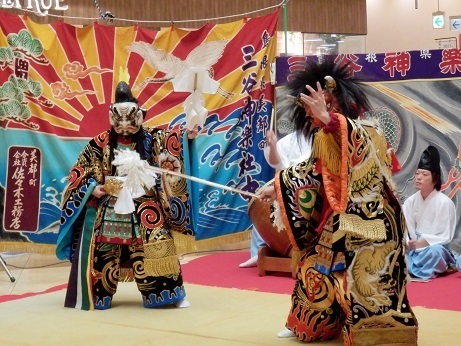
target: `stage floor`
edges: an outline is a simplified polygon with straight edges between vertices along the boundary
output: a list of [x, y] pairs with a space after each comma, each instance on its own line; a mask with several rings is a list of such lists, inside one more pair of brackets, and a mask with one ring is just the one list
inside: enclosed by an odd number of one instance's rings
[[[237, 268], [240, 261], [248, 258], [248, 251], [236, 252], [221, 252], [214, 254], [186, 255], [181, 259], [186, 291], [191, 307], [184, 309], [169, 308], [153, 309], [143, 309], [141, 298], [134, 283], [121, 283], [114, 299], [112, 308], [105, 311], [86, 311], [64, 308], [63, 304], [70, 265], [51, 256], [34, 254], [1, 254], [16, 280], [12, 283], [5, 272], [0, 267], [0, 321], [2, 328], [0, 335], [0, 344], [7, 345], [83, 345], [199, 345], [301, 345], [296, 339], [278, 339], [275, 334], [283, 328], [290, 305], [290, 293], [294, 280], [289, 276], [259, 277], [257, 268]], [[458, 344], [461, 334], [458, 322], [461, 318], [461, 312], [414, 306], [414, 310], [420, 323], [419, 346]], [[342, 345], [342, 340], [338, 339], [328, 342], [314, 343], [310, 345]], [[279, 293], [270, 292], [270, 286], [276, 286]], [[220, 266], [216, 263], [218, 257], [226, 263]]]

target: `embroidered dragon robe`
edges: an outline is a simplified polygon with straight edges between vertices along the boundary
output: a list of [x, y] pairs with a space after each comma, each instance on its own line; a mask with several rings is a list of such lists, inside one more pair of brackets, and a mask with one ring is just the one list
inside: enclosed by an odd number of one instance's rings
[[292, 296], [292, 305], [286, 325], [300, 340], [307, 341], [332, 339], [343, 333], [344, 345], [417, 345], [417, 321], [408, 302], [406, 290], [407, 276], [404, 242], [406, 229], [400, 203], [393, 189], [390, 167], [391, 161], [385, 138], [378, 128], [350, 120], [339, 114], [332, 114], [339, 120], [337, 128], [327, 133], [324, 128], [315, 135], [313, 146], [313, 153], [309, 159], [277, 173], [275, 179], [275, 187], [282, 220], [294, 249], [305, 252], [298, 265], [295, 287]]

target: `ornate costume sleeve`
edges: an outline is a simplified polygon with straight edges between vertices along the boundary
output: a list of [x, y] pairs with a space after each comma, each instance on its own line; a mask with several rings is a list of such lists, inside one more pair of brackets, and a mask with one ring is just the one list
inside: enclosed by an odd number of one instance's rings
[[100, 163], [102, 154], [100, 148], [107, 140], [107, 132], [105, 132], [96, 137], [84, 147], [69, 175], [69, 181], [63, 195], [61, 205], [61, 211], [60, 228], [58, 236], [56, 252], [57, 257], [62, 260], [66, 259], [72, 260], [75, 244], [79, 237], [79, 233], [82, 229], [86, 211], [86, 204], [90, 200], [92, 191], [97, 184], [102, 182], [102, 176]]
[[[277, 200], [281, 210], [282, 216], [289, 238], [295, 249], [302, 250], [309, 246], [311, 242], [319, 233], [320, 226], [331, 209], [338, 212], [346, 207], [347, 201], [347, 148], [347, 120], [342, 116], [332, 114], [332, 122], [315, 134], [311, 158], [277, 173], [275, 180], [275, 187], [277, 194]], [[324, 177], [317, 173], [325, 173]]]
[[[187, 226], [188, 221], [187, 218], [189, 207], [189, 194], [186, 179], [173, 175], [161, 174], [159, 177], [159, 194], [163, 208], [171, 230], [184, 234], [189, 233]], [[152, 165], [155, 165], [163, 169], [171, 170], [180, 173], [185, 173], [182, 146], [182, 142], [188, 136], [183, 136], [180, 131], [166, 131], [159, 129], [149, 129], [148, 131], [151, 136], [153, 145], [149, 160]]]
[[312, 240], [316, 238], [317, 234], [317, 229], [321, 221], [322, 212], [324, 197], [323, 185], [318, 175], [314, 173], [315, 160], [309, 159], [277, 173], [275, 179], [275, 187], [277, 194], [277, 201], [280, 206], [283, 222], [287, 230], [287, 233], [293, 246], [297, 250], [303, 250], [311, 244]]
[[[339, 214], [339, 226], [337, 238], [346, 233], [364, 239], [383, 240], [387, 234], [384, 222], [385, 215], [383, 211], [386, 206], [396, 203], [396, 193], [390, 169], [390, 157], [387, 151], [387, 143], [383, 134], [376, 125], [365, 121], [347, 119], [342, 114], [337, 114], [340, 126], [337, 132], [328, 134], [323, 131], [319, 131], [314, 148], [313, 156], [320, 160], [322, 179], [325, 186], [325, 193], [329, 204], [335, 213]], [[362, 223], [363, 219], [369, 222]]]

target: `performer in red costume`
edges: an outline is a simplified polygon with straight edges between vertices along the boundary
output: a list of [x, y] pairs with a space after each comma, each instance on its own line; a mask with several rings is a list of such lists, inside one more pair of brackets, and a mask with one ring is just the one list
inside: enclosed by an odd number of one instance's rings
[[291, 308], [286, 324], [287, 329], [279, 333], [279, 337], [295, 336], [305, 342], [334, 339], [342, 333], [345, 345], [417, 345], [417, 321], [408, 302], [406, 288], [408, 274], [405, 259], [405, 222], [391, 173], [391, 157], [385, 137], [376, 124], [361, 120], [362, 113], [369, 110], [370, 106], [362, 85], [351, 73], [347, 65], [339, 65], [328, 57], [322, 62], [309, 61], [305, 69], [294, 73], [288, 87], [300, 103], [293, 118], [297, 129], [304, 129], [306, 122], [321, 128], [314, 136], [312, 155], [309, 159], [276, 173], [274, 185], [259, 192], [260, 198], [276, 200], [274, 215], [280, 229], [286, 229], [294, 248], [305, 252], [299, 263]]

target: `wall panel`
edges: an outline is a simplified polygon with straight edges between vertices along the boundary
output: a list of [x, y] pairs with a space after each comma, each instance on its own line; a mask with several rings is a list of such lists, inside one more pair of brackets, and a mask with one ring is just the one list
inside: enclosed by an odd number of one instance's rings
[[[117, 18], [129, 19], [131, 22], [114, 19], [113, 24], [119, 26], [125, 26], [134, 25], [134, 21], [138, 21], [140, 26], [154, 28], [169, 26], [172, 21], [179, 27], [194, 28], [204, 25], [206, 21], [197, 21], [184, 23], [180, 21], [228, 17], [211, 22], [224, 23], [234, 21], [242, 18], [242, 16], [229, 17], [227, 16], [243, 14], [279, 5], [282, 0], [242, 0], [230, 1], [208, 0], [146, 0], [142, 1], [112, 0], [99, 0], [98, 4], [103, 12], [109, 11]], [[292, 31], [297, 31], [313, 33], [367, 34], [366, 9], [366, 0], [289, 0], [287, 6], [287, 30]], [[90, 25], [97, 19], [100, 24], [109, 23], [100, 19], [100, 15], [92, 0], [63, 0], [60, 4], [69, 6], [68, 11], [50, 11], [50, 14], [71, 17], [79, 17], [83, 19], [63, 18], [65, 22], [76, 25]], [[29, 13], [30, 18], [39, 23], [48, 23], [56, 21], [57, 17], [49, 16], [41, 17]], [[262, 15], [276, 10], [274, 8], [248, 15], [249, 17]], [[279, 22], [279, 31], [284, 29], [283, 20], [284, 16], [282, 11]], [[1, 8], [5, 11], [15, 13], [26, 13], [22, 10]], [[162, 21], [162, 23], [145, 23], [141, 21]]]

